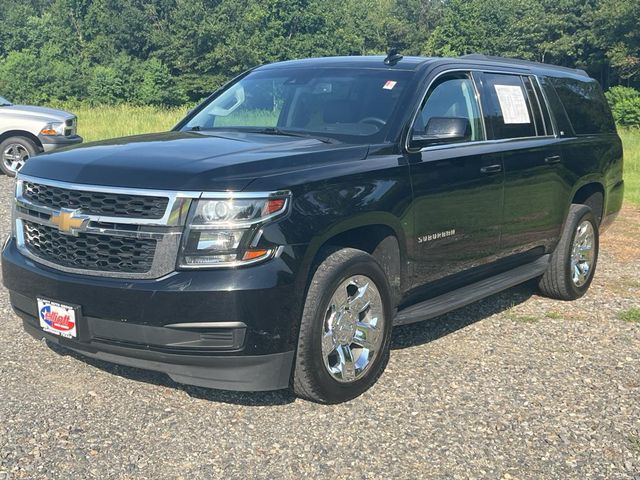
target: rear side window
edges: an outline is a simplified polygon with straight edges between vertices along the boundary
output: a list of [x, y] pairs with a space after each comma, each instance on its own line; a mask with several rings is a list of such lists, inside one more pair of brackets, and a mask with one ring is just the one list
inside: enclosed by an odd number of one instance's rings
[[543, 136], [547, 134], [545, 126], [545, 122], [543, 118], [539, 102], [530, 79], [531, 78], [526, 77], [522, 77], [523, 82], [527, 93], [528, 100], [532, 108], [535, 124], [536, 132], [538, 136]]
[[537, 100], [540, 107], [547, 136], [548, 135], [554, 135], [553, 123], [551, 119], [548, 106], [542, 91], [540, 87], [539, 78], [532, 76], [528, 76], [529, 80], [533, 88], [535, 97]]
[[549, 105], [554, 117], [558, 135], [561, 137], [571, 136], [575, 135], [567, 114], [565, 109], [556, 92], [556, 91], [550, 83], [548, 77], [538, 77]]
[[538, 130], [536, 126], [536, 117], [540, 123], [540, 135], [544, 135], [539, 110], [535, 114], [521, 75], [485, 73], [482, 75], [484, 98], [483, 104], [485, 117], [492, 133], [492, 139], [506, 139], [513, 138], [534, 137], [538, 135]]
[[579, 135], [615, 132], [615, 125], [605, 98], [600, 87], [596, 81], [590, 79], [585, 81], [572, 78], [549, 78], [549, 81], [553, 86], [559, 98], [562, 103], [576, 134]]

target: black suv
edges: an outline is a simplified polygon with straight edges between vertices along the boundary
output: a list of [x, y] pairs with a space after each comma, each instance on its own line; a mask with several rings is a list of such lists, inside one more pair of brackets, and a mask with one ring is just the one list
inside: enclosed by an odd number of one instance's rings
[[530, 279], [538, 279], [542, 294], [567, 301], [583, 296], [593, 278], [598, 252], [598, 234], [620, 209], [623, 197], [622, 146], [600, 87], [582, 71], [476, 55], [458, 58], [407, 58], [396, 54], [385, 57], [335, 57], [283, 62], [252, 69], [218, 90], [169, 132], [105, 141], [39, 157], [28, 162], [18, 175], [12, 235], [3, 249], [3, 279], [13, 306], [29, 333], [91, 357], [164, 372], [177, 382], [233, 390], [265, 390], [292, 387], [297, 395], [319, 402], [341, 402], [359, 395], [374, 383], [387, 364], [392, 326], [431, 318]]

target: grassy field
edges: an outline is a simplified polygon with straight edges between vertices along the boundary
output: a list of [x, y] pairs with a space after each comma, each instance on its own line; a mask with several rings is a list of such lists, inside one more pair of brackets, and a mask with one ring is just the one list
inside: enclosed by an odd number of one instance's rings
[[[155, 107], [140, 107], [123, 105], [124, 106], [94, 108], [86, 107], [71, 109], [79, 117], [79, 134], [83, 136], [87, 142], [97, 140], [146, 133], [156, 132], [169, 130], [186, 114], [187, 108], [164, 109]], [[640, 205], [640, 130], [621, 130], [620, 134], [624, 143], [625, 159], [625, 180], [626, 188], [625, 197], [627, 201]]]
[[187, 112], [187, 108], [178, 108], [168, 109], [155, 107], [122, 105], [120, 106], [93, 108], [89, 106], [68, 109], [78, 116], [78, 133], [84, 138], [86, 142], [139, 134], [166, 131], [172, 128]]
[[620, 135], [623, 139], [625, 159], [624, 169], [625, 187], [625, 200], [640, 206], [640, 130], [635, 130], [621, 130]]

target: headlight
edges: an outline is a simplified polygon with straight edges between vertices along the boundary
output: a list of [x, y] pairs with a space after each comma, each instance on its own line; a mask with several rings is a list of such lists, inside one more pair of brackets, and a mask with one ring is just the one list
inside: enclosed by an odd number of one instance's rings
[[235, 266], [253, 263], [272, 257], [278, 245], [257, 246], [255, 241], [261, 227], [266, 223], [286, 214], [290, 201], [290, 192], [277, 192], [258, 198], [239, 198], [199, 199], [192, 205], [182, 243], [179, 267], [186, 268]]
[[64, 122], [53, 122], [47, 124], [40, 132], [41, 135], [49, 136], [53, 136], [57, 135], [64, 136], [64, 130], [65, 126]]

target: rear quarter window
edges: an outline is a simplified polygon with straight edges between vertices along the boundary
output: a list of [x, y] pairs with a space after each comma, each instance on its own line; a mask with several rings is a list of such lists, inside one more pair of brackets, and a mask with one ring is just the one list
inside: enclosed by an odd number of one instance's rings
[[598, 83], [591, 79], [585, 81], [572, 78], [549, 78], [549, 82], [553, 85], [558, 97], [562, 103], [576, 134], [583, 135], [615, 132], [615, 124], [603, 93]]

